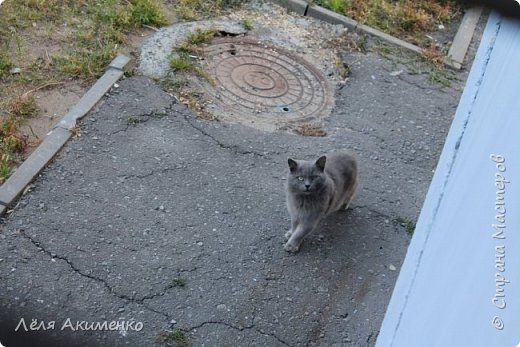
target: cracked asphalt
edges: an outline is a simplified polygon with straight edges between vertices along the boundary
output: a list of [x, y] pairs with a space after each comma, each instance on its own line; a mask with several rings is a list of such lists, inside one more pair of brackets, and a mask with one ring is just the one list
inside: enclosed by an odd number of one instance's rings
[[[136, 76], [121, 81], [81, 123], [81, 135], [70, 141], [0, 225], [0, 341], [7, 346], [74, 346], [157, 346], [190, 344], [194, 346], [373, 346], [411, 236], [396, 219], [416, 221], [461, 92], [459, 82], [442, 90], [423, 75], [409, 72], [408, 68], [373, 53], [353, 54], [352, 75], [346, 86], [336, 89], [336, 107], [323, 125], [328, 137], [305, 137], [282, 132], [264, 132], [243, 126], [202, 120], [147, 78]], [[338, 212], [325, 221], [314, 235], [305, 240], [299, 253], [292, 255], [283, 250], [284, 234], [289, 225], [284, 186], [287, 158], [310, 159], [339, 148], [353, 149], [359, 160], [361, 186], [350, 210]], [[82, 330], [74, 331], [64, 323], [69, 322], [142, 322], [142, 330]], [[21, 328], [14, 332], [22, 317], [25, 322], [55, 322], [55, 328], [26, 332]], [[180, 329], [185, 339], [160, 342], [159, 334]]]

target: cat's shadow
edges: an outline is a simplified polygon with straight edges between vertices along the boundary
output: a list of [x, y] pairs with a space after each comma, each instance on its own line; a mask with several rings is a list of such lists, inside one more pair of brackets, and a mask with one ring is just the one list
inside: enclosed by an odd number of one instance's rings
[[358, 222], [360, 218], [360, 212], [355, 208], [350, 207], [346, 210], [342, 209], [333, 213], [321, 221], [313, 233], [307, 236], [302, 243], [300, 247], [300, 253], [304, 254], [315, 253], [319, 254], [333, 252], [335, 248], [339, 252], [343, 252], [347, 248], [356, 247], [356, 234], [359, 227]]

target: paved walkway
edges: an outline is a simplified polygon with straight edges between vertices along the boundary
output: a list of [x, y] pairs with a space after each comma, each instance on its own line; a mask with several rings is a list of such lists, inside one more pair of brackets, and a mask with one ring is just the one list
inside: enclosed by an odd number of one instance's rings
[[[34, 331], [31, 336], [53, 345], [153, 346], [162, 331], [182, 329], [193, 346], [373, 346], [411, 235], [393, 219], [416, 220], [459, 98], [458, 88], [440, 90], [424, 76], [408, 74], [407, 69], [373, 53], [354, 57], [350, 82], [337, 92], [336, 108], [323, 126], [329, 136], [316, 138], [283, 133], [266, 133], [241, 126], [200, 120], [145, 77], [132, 77], [121, 82], [81, 124], [82, 134], [68, 143], [55, 160], [40, 176], [12, 214], [0, 223], [0, 311], [4, 315], [1, 334], [11, 334], [22, 317], [28, 326], [33, 318], [47, 325], [55, 320], [55, 329]], [[283, 188], [287, 157], [310, 159], [338, 148], [350, 148], [357, 154], [360, 164], [361, 187], [351, 209], [331, 216], [315, 235], [306, 240], [297, 255], [283, 251], [284, 233], [289, 224]], [[141, 331], [73, 331], [66, 322], [113, 322], [142, 322]]]
[[518, 137], [520, 100], [516, 91], [520, 78], [518, 63], [520, 56], [520, 19], [504, 18], [493, 12], [487, 25], [455, 118], [418, 223], [417, 231], [410, 247], [387, 313], [378, 343], [380, 347], [394, 346], [398, 347], [417, 346], [418, 337], [429, 342], [429, 346], [517, 346], [520, 341], [518, 332], [520, 304], [520, 273], [514, 261], [520, 254], [519, 216], [520, 194], [518, 183], [520, 164], [518, 152], [520, 141]]

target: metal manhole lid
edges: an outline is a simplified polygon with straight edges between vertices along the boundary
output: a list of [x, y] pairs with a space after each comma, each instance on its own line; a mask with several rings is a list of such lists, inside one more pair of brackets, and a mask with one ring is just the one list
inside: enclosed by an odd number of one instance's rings
[[214, 85], [204, 83], [204, 88], [214, 103], [210, 109], [222, 119], [255, 126], [267, 130], [272, 130], [297, 122], [308, 122], [327, 116], [333, 107], [333, 93], [328, 81], [320, 71], [303, 59], [284, 49], [263, 43], [242, 38], [224, 38], [215, 40], [204, 48], [204, 60], [201, 67], [215, 80]]

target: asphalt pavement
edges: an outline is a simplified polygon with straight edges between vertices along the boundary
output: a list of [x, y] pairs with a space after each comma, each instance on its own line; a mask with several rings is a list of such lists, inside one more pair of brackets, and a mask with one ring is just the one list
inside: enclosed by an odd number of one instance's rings
[[[0, 311], [4, 314], [0, 339], [5, 346], [26, 346], [29, 338], [32, 345], [109, 346], [373, 346], [416, 221], [461, 92], [461, 81], [442, 89], [423, 74], [418, 74], [374, 52], [349, 56], [352, 73], [346, 85], [336, 88], [336, 106], [323, 124], [327, 137], [308, 137], [280, 131], [265, 132], [249, 127], [201, 119], [148, 78], [137, 76], [123, 79], [80, 124], [81, 134], [72, 139], [35, 181], [13, 212], [0, 223]], [[336, 149], [351, 149], [359, 160], [360, 188], [349, 210], [333, 214], [302, 245], [300, 252], [291, 255], [283, 250], [284, 234], [290, 223], [285, 204], [284, 182], [288, 158], [313, 159]]]

